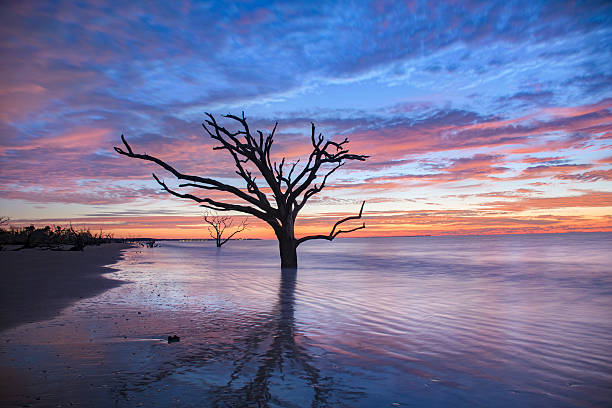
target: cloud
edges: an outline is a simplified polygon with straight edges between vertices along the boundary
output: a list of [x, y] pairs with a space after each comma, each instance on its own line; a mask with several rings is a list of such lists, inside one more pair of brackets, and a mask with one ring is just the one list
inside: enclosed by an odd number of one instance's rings
[[612, 181], [612, 168], [607, 170], [596, 170], [582, 173], [557, 175], [556, 178], [563, 180], [569, 180], [586, 182], [603, 181]]
[[550, 176], [552, 175], [556, 176], [570, 173], [577, 170], [581, 170], [588, 169], [593, 166], [589, 164], [560, 164], [556, 165], [541, 165], [529, 167], [523, 170], [521, 174], [516, 178], [521, 179], [531, 179]]
[[225, 7], [206, 2], [128, 3], [99, 0], [87, 2], [13, 2], [3, 8], [0, 23], [0, 187], [3, 199], [100, 205], [132, 205], [143, 197], [161, 198], [149, 173], [166, 174], [154, 165], [114, 155], [112, 148], [124, 133], [135, 150], [160, 157], [186, 173], [217, 177], [242, 186], [231, 171], [233, 162], [221, 152], [212, 152], [213, 143], [200, 129], [203, 111], [239, 113], [244, 108], [253, 128], [269, 129], [276, 120], [280, 121], [272, 160], [287, 156], [291, 161], [308, 154], [310, 121], [328, 137], [349, 138], [352, 152], [372, 155], [368, 161], [343, 167], [329, 183], [330, 201], [340, 202], [361, 194], [379, 202], [410, 200], [413, 189], [424, 188], [435, 197], [448, 193], [444, 189], [464, 187], [467, 179], [475, 195], [487, 194], [505, 182], [511, 191], [506, 200], [516, 198], [533, 179], [543, 186], [558, 183], [573, 189], [584, 183], [609, 181], [609, 158], [599, 158], [609, 148], [612, 131], [609, 46], [611, 5], [607, 2], [558, 4], [538, 1], [525, 5], [503, 2], [404, 2], [346, 3], [244, 2]]
[[[375, 211], [369, 210], [363, 214], [367, 228], [346, 236], [355, 237], [363, 236], [440, 235], [509, 234], [590, 231], [612, 231], [612, 219], [608, 217], [586, 217], [582, 215], [541, 215], [535, 216], [503, 215], [493, 212], [466, 210], [406, 211]], [[201, 216], [187, 216], [173, 215], [151, 216], [127, 215], [121, 216], [91, 216], [71, 219], [72, 225], [78, 228], [101, 229], [119, 236], [129, 236], [175, 238], [209, 238]], [[296, 237], [319, 233], [328, 233], [334, 222], [348, 215], [342, 212], [330, 212], [322, 214], [300, 217], [296, 226]], [[261, 221], [250, 217], [249, 222], [250, 228], [241, 236], [255, 238], [274, 239], [273, 231]], [[41, 226], [52, 224], [64, 225], [68, 221], [58, 218], [44, 219], [15, 219], [10, 221], [15, 225], [33, 224]], [[240, 220], [245, 217], [237, 216]]]
[[517, 102], [525, 104], [536, 105], [538, 106], [543, 105], [547, 105], [553, 101], [553, 93], [550, 91], [521, 91], [509, 96], [504, 96], [499, 98], [498, 101], [501, 103], [510, 103]]
[[[566, 132], [568, 126], [576, 121], [583, 124], [586, 115], [601, 116], [601, 104], [595, 106], [556, 110], [551, 120], [524, 117], [503, 120], [481, 117], [472, 112], [453, 110], [418, 113], [416, 118], [398, 116], [377, 120], [375, 116], [358, 117], [348, 120], [323, 120], [318, 128], [331, 129], [351, 139], [351, 151], [373, 155], [373, 160], [348, 166], [354, 171], [395, 170], [414, 162], [406, 157], [469, 148], [499, 148], [520, 141], [526, 147], [509, 149], [513, 155], [562, 147], [569, 148], [582, 145], [593, 137], [585, 133], [550, 141], [545, 149], [542, 144], [530, 145], [532, 139], [542, 131]], [[45, 179], [38, 182], [38, 188], [49, 188], [48, 197], [59, 197], [53, 191], [55, 180], [62, 183], [83, 178], [119, 180], [128, 178], [150, 180], [150, 172], [154, 171], [163, 176], [164, 172], [155, 165], [116, 156], [109, 147], [119, 144], [118, 135], [107, 129], [74, 129], [60, 134], [24, 140], [10, 139], [0, 150], [3, 172], [11, 183], [37, 185], [31, 181], [39, 179], [38, 175], [44, 174]], [[127, 137], [135, 150], [158, 156], [185, 172], [216, 177], [228, 177], [227, 167], [234, 167], [229, 157], [212, 150], [214, 143], [200, 130], [188, 131], [197, 124], [170, 117], [164, 121], [166, 130], [183, 135], [179, 137], [170, 137], [155, 133], [142, 133]], [[402, 171], [395, 175], [389, 174], [368, 177], [366, 183], [350, 184], [349, 188], [376, 189], [402, 189], [402, 183], [410, 181], [425, 185], [473, 179], [495, 181], [495, 176], [502, 176], [509, 170], [504, 154], [477, 154], [472, 156], [451, 158], [436, 162], [435, 172], [418, 173]], [[303, 127], [305, 119], [298, 118], [280, 122], [274, 160], [279, 160], [283, 155], [293, 159], [307, 155], [310, 150], [307, 126], [303, 134], [285, 133], [283, 127]], [[568, 174], [591, 168], [591, 164], [568, 164], [556, 156], [537, 158], [527, 156], [521, 160], [528, 163], [540, 161], [544, 164], [525, 168], [516, 179], [528, 179]], [[508, 126], [512, 126], [519, 139], [507, 138]], [[268, 125], [267, 121], [255, 118], [253, 126]], [[594, 176], [584, 178], [574, 177], [576, 181], [594, 180]], [[348, 186], [334, 185], [329, 188], [341, 189]], [[561, 121], [562, 126], [555, 127], [554, 121]]]
[[161, 195], [160, 189], [144, 188], [137, 188], [108, 185], [84, 185], [72, 184], [60, 186], [24, 186], [1, 189], [0, 194], [3, 199], [20, 200], [31, 203], [53, 203], [99, 205], [120, 204], [129, 203], [146, 198], [157, 197]]
[[612, 164], [612, 156], [608, 156], [604, 158], [597, 161], [597, 163], [606, 164]]
[[489, 202], [482, 205], [484, 209], [493, 209], [503, 211], [523, 211], [535, 209], [581, 208], [606, 207], [612, 207], [612, 192], [602, 192], [596, 191], [594, 192], [587, 192], [576, 196], [556, 197], [528, 197], [513, 201], [501, 201]]
[[421, 184], [426, 183], [434, 184], [458, 181], [488, 179], [497, 174], [502, 174], [509, 169], [497, 165], [503, 161], [503, 156], [499, 155], [492, 155], [478, 154], [471, 157], [467, 157], [451, 159], [449, 163], [445, 165], [437, 165], [433, 168], [438, 171], [434, 173], [418, 174], [404, 174], [392, 176], [383, 176], [368, 178], [365, 181], [372, 184], [374, 188], [383, 186], [400, 188], [402, 183], [411, 182], [415, 181]]

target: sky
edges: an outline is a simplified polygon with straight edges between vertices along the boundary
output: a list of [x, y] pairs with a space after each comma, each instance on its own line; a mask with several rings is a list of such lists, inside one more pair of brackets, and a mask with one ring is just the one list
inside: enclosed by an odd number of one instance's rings
[[[101, 230], [123, 237], [194, 238], [209, 236], [196, 203], [167, 195], [151, 177], [152, 171], [174, 186], [173, 177], [155, 165], [115, 154], [122, 133], [136, 151], [156, 155], [186, 173], [214, 177], [243, 188], [225, 151], [212, 151], [214, 144], [201, 127], [206, 111], [216, 116], [244, 113], [251, 128], [267, 132], [278, 122], [273, 156], [294, 161], [309, 154], [311, 121], [328, 139], [349, 139], [350, 152], [369, 155], [367, 162], [349, 162], [329, 179], [327, 188], [311, 199], [298, 218], [296, 234], [326, 233], [338, 218], [357, 213], [363, 199], [366, 227], [353, 236], [434, 235], [612, 231], [612, 3], [592, 1], [552, 2], [524, 1], [395, 1], [229, 2], [5, 1], [0, 8], [0, 213], [16, 225], [72, 225]], [[272, 238], [272, 230], [251, 216], [245, 237]]]

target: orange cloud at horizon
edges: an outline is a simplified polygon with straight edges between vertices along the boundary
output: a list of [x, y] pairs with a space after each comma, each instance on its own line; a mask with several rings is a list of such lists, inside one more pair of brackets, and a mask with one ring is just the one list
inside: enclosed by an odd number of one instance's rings
[[[573, 203], [567, 201], [568, 197], [558, 198], [555, 205], [565, 208], [573, 206], [590, 206], [589, 201], [594, 198], [600, 200], [603, 212], [590, 213], [587, 211], [579, 215], [556, 214], [552, 210], [545, 214], [532, 214], [527, 211], [532, 208], [547, 208], [535, 199], [516, 200], [516, 205], [509, 210], [502, 208], [505, 202], [488, 202], [489, 210], [442, 210], [412, 211], [365, 211], [362, 220], [355, 220], [342, 225], [345, 230], [365, 223], [367, 228], [348, 234], [342, 234], [338, 237], [373, 237], [415, 235], [478, 235], [501, 234], [589, 232], [612, 232], [612, 206], [609, 195], [597, 198], [593, 195], [579, 195]], [[72, 219], [73, 227], [110, 233], [119, 238], [196, 239], [206, 239], [210, 238], [207, 228], [200, 217], [188, 216], [138, 216], [134, 217], [105, 217]], [[296, 237], [315, 234], [328, 234], [336, 221], [354, 213], [327, 213], [319, 216], [315, 215], [299, 217], [296, 223]], [[249, 228], [237, 236], [241, 238], [275, 239], [273, 231], [266, 223], [253, 217], [248, 217]], [[65, 220], [45, 219], [32, 222], [37, 226], [65, 224]], [[239, 223], [243, 216], [234, 216], [235, 223]], [[518, 214], [518, 208], [526, 210], [525, 214]], [[21, 220], [15, 220], [16, 225]]]

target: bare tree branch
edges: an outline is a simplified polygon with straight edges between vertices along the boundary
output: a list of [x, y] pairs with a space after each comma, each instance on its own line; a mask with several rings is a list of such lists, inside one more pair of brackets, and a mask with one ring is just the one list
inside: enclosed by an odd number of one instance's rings
[[225, 238], [221, 243], [221, 245], [222, 245], [229, 240], [235, 235], [247, 229], [248, 228], [247, 221], [248, 220], [244, 219], [241, 224], [241, 225], [237, 227], [237, 229]]
[[[179, 180], [186, 180], [201, 184], [202, 186], [198, 185], [199, 188], [204, 188], [228, 192], [254, 205], [258, 206], [261, 204], [258, 200], [235, 187], [218, 181], [213, 179], [190, 175], [183, 174], [170, 165], [155, 157], [145, 154], [135, 154], [122, 134], [121, 138], [127, 150], [127, 152], [118, 147], [114, 147], [114, 150], [118, 153], [130, 157], [153, 162], [170, 172]], [[176, 194], [172, 192], [154, 176], [166, 191], [178, 197], [194, 199], [192, 195], [188, 195], [188, 197], [183, 197], [179, 194]], [[207, 200], [202, 200], [199, 202], [206, 201]]]
[[250, 214], [262, 219], [267, 219], [267, 214], [249, 206], [225, 203], [213, 200], [209, 198], [202, 198], [189, 194], [179, 193], [171, 189], [153, 173], [152, 176], [162, 187], [167, 192], [177, 197], [182, 198], [190, 199], [199, 203], [207, 203], [200, 206], [220, 211], [236, 211]]
[[340, 220], [335, 223], [331, 231], [328, 235], [316, 235], [306, 236], [301, 238], [297, 240], [297, 245], [309, 240], [318, 239], [323, 239], [331, 241], [340, 234], [345, 233], [349, 233], [361, 229], [365, 228], [365, 222], [360, 226], [347, 230], [336, 229], [337, 227], [345, 222], [352, 220], [361, 219], [365, 201], [363, 201], [360, 210], [359, 214], [356, 216], [350, 216]]

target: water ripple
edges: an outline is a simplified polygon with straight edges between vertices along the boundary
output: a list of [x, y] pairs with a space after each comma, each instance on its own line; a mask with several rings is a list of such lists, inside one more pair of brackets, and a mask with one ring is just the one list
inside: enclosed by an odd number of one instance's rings
[[[612, 281], [611, 260], [612, 234], [571, 234], [532, 236], [393, 238], [381, 239], [345, 239], [330, 243], [311, 243], [300, 248], [301, 267], [296, 274], [279, 272], [276, 243], [267, 241], [236, 241], [219, 250], [206, 243], [162, 242], [162, 247], [128, 250], [110, 277], [130, 282], [72, 306], [54, 320], [26, 325], [4, 332], [0, 350], [3, 366], [22, 377], [27, 395], [39, 394], [45, 404], [21, 396], [19, 401], [39, 405], [73, 402], [91, 406], [107, 406], [110, 398], [116, 406], [202, 406], [392, 406], [523, 406], [595, 407], [608, 405], [612, 399]], [[181, 342], [168, 344], [166, 338], [178, 333]]]

